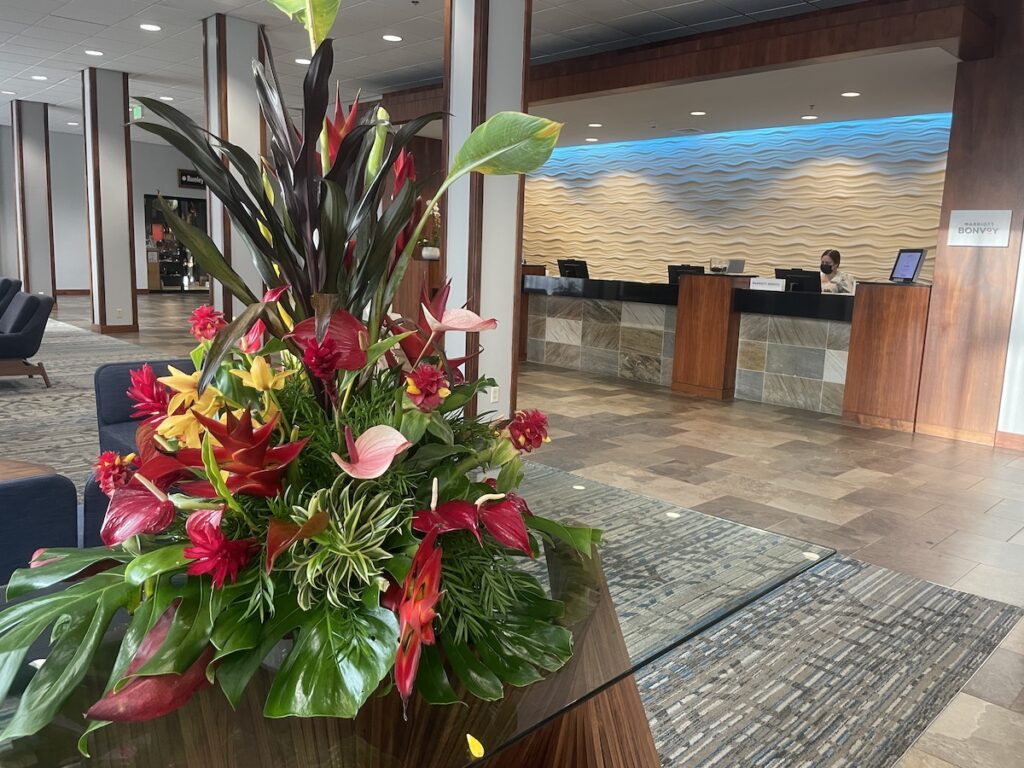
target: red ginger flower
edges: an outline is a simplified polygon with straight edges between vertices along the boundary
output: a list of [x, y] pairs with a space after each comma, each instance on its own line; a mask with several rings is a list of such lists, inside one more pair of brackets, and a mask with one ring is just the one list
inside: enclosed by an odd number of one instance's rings
[[210, 574], [214, 588], [222, 588], [228, 579], [233, 583], [237, 580], [238, 573], [248, 564], [260, 547], [254, 539], [231, 540], [226, 537], [220, 527], [221, 519], [224, 511], [223, 507], [217, 509], [196, 511], [186, 520], [186, 530], [192, 546], [184, 548], [184, 556], [193, 559], [187, 570], [188, 575], [197, 575]]
[[133, 407], [132, 417], [138, 419], [145, 419], [147, 423], [157, 424], [166, 417], [169, 398], [169, 389], [159, 381], [150, 365], [146, 363], [141, 369], [130, 371], [131, 384], [127, 391], [127, 396], [136, 403]]
[[420, 411], [427, 412], [434, 410], [450, 395], [449, 383], [444, 374], [437, 366], [427, 363], [420, 365], [410, 373], [406, 375], [407, 382], [406, 391], [410, 400]]
[[[316, 354], [320, 354], [329, 338], [335, 347], [330, 350], [330, 360], [325, 355], [320, 372], [325, 373], [328, 362], [338, 370], [356, 371], [361, 369], [366, 365], [369, 340], [367, 329], [356, 317], [344, 310], [337, 310], [331, 317], [323, 340], [317, 339], [315, 318], [309, 318], [297, 324], [285, 338], [293, 340], [308, 353], [312, 341], [319, 349]], [[317, 373], [319, 378], [330, 378]]]
[[199, 341], [212, 340], [227, 323], [222, 313], [209, 305], [201, 305], [192, 312], [190, 319], [190, 329], [193, 336]]
[[531, 452], [550, 440], [548, 433], [548, 421], [546, 415], [538, 410], [528, 410], [526, 411], [517, 411], [514, 417], [508, 425], [509, 437], [516, 448], [522, 451]]
[[322, 380], [331, 380], [342, 366], [342, 353], [335, 341], [329, 337], [325, 337], [321, 342], [314, 337], [307, 340], [303, 355], [303, 361], [313, 375]]
[[98, 458], [94, 466], [96, 479], [101, 489], [108, 497], [112, 496], [115, 490], [127, 486], [131, 479], [134, 471], [132, 464], [135, 458], [135, 453], [122, 456], [115, 451], [104, 451]]
[[442, 549], [436, 545], [437, 529], [430, 531], [420, 543], [404, 582], [402, 599], [398, 607], [400, 636], [395, 665], [395, 676], [396, 686], [405, 703], [410, 697], [416, 677], [423, 645], [432, 645], [436, 641], [432, 623], [437, 614], [435, 609], [441, 595], [440, 586]]
[[[306, 444], [308, 438], [272, 447], [270, 441], [280, 415], [258, 429], [253, 428], [251, 411], [245, 410], [239, 418], [228, 412], [226, 424], [193, 411], [194, 416], [221, 446], [213, 448], [219, 469], [229, 472], [226, 484], [228, 489], [235, 494], [274, 498], [282, 492], [281, 478], [290, 463], [295, 460]], [[202, 480], [181, 485], [182, 491], [193, 496], [210, 498], [217, 495], [211, 483]], [[176, 455], [178, 460], [190, 467], [204, 467], [200, 449], [182, 449]]]

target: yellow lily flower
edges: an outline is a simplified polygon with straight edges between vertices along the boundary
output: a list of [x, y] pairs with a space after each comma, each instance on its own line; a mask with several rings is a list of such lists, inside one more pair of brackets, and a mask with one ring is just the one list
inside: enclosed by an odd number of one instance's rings
[[244, 385], [261, 392], [282, 389], [286, 378], [295, 371], [286, 369], [278, 372], [274, 371], [264, 357], [256, 356], [253, 361], [249, 371], [233, 369], [229, 372], [240, 379]]
[[[171, 375], [157, 379], [175, 392], [168, 404], [168, 414], [172, 415], [183, 406], [187, 408], [201, 399], [198, 390], [198, 384], [201, 373], [197, 371], [192, 374], [187, 374], [171, 366], [167, 366]], [[222, 395], [214, 386], [208, 386], [202, 396], [202, 400], [211, 396], [219, 399]], [[204, 410], [204, 415], [208, 415]]]
[[193, 415], [197, 412], [206, 417], [215, 417], [220, 405], [220, 394], [214, 387], [208, 387], [198, 399], [194, 399], [190, 408], [183, 413], [169, 415], [157, 428], [157, 434], [167, 438], [174, 438], [189, 448], [201, 448], [203, 434], [206, 430]]

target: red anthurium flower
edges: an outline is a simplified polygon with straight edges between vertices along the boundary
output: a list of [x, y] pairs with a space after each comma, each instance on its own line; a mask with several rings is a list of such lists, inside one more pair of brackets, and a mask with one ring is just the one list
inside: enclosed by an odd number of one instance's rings
[[410, 697], [415, 681], [423, 645], [431, 645], [436, 641], [432, 623], [437, 614], [435, 609], [441, 595], [440, 588], [442, 549], [436, 546], [437, 531], [431, 531], [420, 543], [404, 583], [402, 600], [398, 608], [400, 637], [395, 666], [396, 685], [404, 703]]
[[[334, 343], [339, 354], [337, 361], [338, 370], [358, 371], [365, 366], [367, 361], [368, 333], [364, 325], [356, 318], [345, 310], [337, 310], [332, 316], [327, 329], [324, 340], [329, 339]], [[305, 350], [308, 346], [310, 340], [317, 341], [315, 318], [310, 318], [297, 324], [287, 338], [295, 340], [297, 344]]]
[[231, 540], [225, 536], [220, 527], [224, 507], [216, 509], [200, 510], [192, 513], [186, 521], [186, 531], [191, 543], [184, 551], [184, 556], [193, 559], [187, 570], [188, 575], [210, 574], [214, 587], [221, 588], [227, 580], [235, 582], [239, 573], [259, 550], [259, 544], [253, 539]]
[[369, 428], [354, 440], [350, 426], [346, 426], [345, 433], [349, 458], [347, 462], [336, 453], [331, 453], [335, 461], [349, 476], [358, 479], [374, 479], [384, 474], [398, 455], [412, 445], [400, 432], [387, 425], [380, 425]]
[[[306, 445], [308, 438], [277, 446], [270, 446], [270, 441], [279, 417], [275, 417], [265, 425], [257, 429], [253, 428], [251, 413], [246, 409], [239, 418], [229, 412], [226, 425], [197, 413], [195, 417], [221, 445], [214, 448], [214, 456], [220, 469], [229, 472], [226, 484], [231, 493], [263, 497], [275, 497], [283, 491], [281, 479], [289, 464], [296, 459]], [[182, 491], [197, 497], [214, 497], [216, 492], [207, 480], [181, 484]], [[199, 449], [182, 449], [175, 456], [184, 464], [194, 467], [203, 467], [202, 454]]]
[[508, 426], [510, 440], [520, 450], [528, 452], [538, 448], [544, 443], [550, 441], [548, 434], [548, 421], [546, 415], [538, 410], [527, 410], [525, 411], [517, 411]]
[[478, 510], [480, 520], [491, 535], [500, 543], [510, 548], [519, 550], [528, 556], [533, 556], [529, 535], [521, 510], [525, 503], [520, 497], [511, 498], [507, 495], [495, 495], [478, 499]]
[[428, 363], [423, 363], [406, 376], [407, 383], [406, 390], [409, 399], [420, 411], [429, 412], [438, 407], [451, 393], [448, 382], [443, 371], [436, 366]]
[[212, 340], [227, 323], [222, 313], [207, 305], [200, 305], [192, 314], [190, 318], [191, 334], [199, 341]]
[[[101, 530], [101, 538], [106, 547], [113, 547], [136, 535], [143, 534], [156, 534], [165, 531], [174, 520], [175, 506], [164, 493], [150, 483], [150, 487], [139, 488], [132, 485], [116, 489], [111, 497]], [[135, 479], [140, 479], [140, 474], [136, 472]]]
[[166, 417], [169, 398], [169, 389], [157, 379], [151, 367], [147, 362], [141, 369], [130, 371], [131, 384], [127, 391], [127, 396], [136, 403], [133, 407], [132, 417], [138, 419], [144, 419], [148, 422], [158, 423]]
[[255, 354], [263, 345], [263, 336], [266, 331], [265, 325], [261, 319], [257, 319], [245, 336], [240, 340], [238, 345], [242, 352], [249, 354]]
[[[214, 647], [209, 645], [183, 674], [168, 673], [163, 675], [134, 677], [121, 689], [109, 692], [88, 710], [86, 717], [95, 721], [140, 722], [161, 717], [184, 705], [196, 692], [210, 685], [205, 671], [214, 656]], [[126, 670], [126, 677], [134, 675], [164, 644], [180, 600], [175, 600], [144, 638]]]
[[134, 469], [132, 465], [135, 458], [134, 453], [123, 456], [114, 451], [104, 451], [98, 458], [94, 466], [96, 479], [101, 489], [108, 497], [112, 495], [116, 489], [126, 486], [130, 482]]
[[478, 528], [478, 511], [476, 506], [468, 501], [460, 500], [452, 500], [440, 504], [431, 509], [417, 511], [414, 516], [412, 526], [415, 531], [426, 532], [434, 530], [444, 533], [460, 530], [466, 530], [472, 532], [479, 542], [480, 536]]
[[321, 342], [314, 337], [307, 340], [303, 353], [303, 361], [313, 375], [322, 380], [332, 380], [337, 372], [342, 368], [343, 360], [343, 355], [336, 342], [329, 337], [325, 337]]

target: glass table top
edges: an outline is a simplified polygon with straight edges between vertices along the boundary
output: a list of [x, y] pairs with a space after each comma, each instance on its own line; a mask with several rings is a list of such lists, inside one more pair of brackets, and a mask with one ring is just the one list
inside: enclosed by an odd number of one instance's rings
[[[717, 621], [832, 554], [832, 550], [723, 520], [544, 467], [531, 466], [522, 490], [538, 513], [567, 521], [582, 520], [605, 531], [601, 554], [590, 559], [551, 546], [536, 564], [537, 573], [566, 607], [563, 622], [573, 633], [573, 658], [560, 670], [528, 688], [508, 687], [502, 700], [488, 703], [465, 695], [465, 704], [431, 706], [414, 696], [405, 718], [395, 691], [371, 698], [354, 721], [325, 718], [270, 720], [261, 714], [272, 676], [266, 669], [256, 675], [235, 712], [218, 689], [207, 689], [168, 717], [144, 723], [111, 725], [90, 735], [90, 760], [80, 757], [76, 746], [84, 724], [81, 714], [100, 697], [121, 637], [113, 631], [82, 684], [51, 724], [34, 736], [0, 744], [0, 766], [131, 766], [135, 768], [222, 767], [331, 768], [463, 768], [475, 762], [467, 747], [467, 733], [481, 742], [488, 759], [588, 698], [623, 680]], [[0, 725], [12, 715], [34, 669], [25, 663], [0, 710]], [[46, 656], [41, 647], [26, 659]]]

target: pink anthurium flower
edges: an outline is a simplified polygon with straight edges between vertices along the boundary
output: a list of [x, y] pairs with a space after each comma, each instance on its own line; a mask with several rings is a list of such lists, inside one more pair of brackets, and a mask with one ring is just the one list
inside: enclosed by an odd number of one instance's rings
[[497, 326], [496, 318], [486, 319], [467, 309], [459, 308], [445, 309], [440, 319], [436, 318], [427, 306], [423, 305], [421, 307], [428, 325], [432, 333], [443, 333], [449, 331], [478, 332], [495, 329]]
[[346, 427], [345, 432], [349, 461], [344, 460], [336, 453], [331, 454], [340, 468], [353, 478], [360, 479], [374, 479], [384, 474], [398, 455], [412, 445], [398, 430], [386, 425], [378, 425], [367, 430], [354, 440], [350, 427]]

